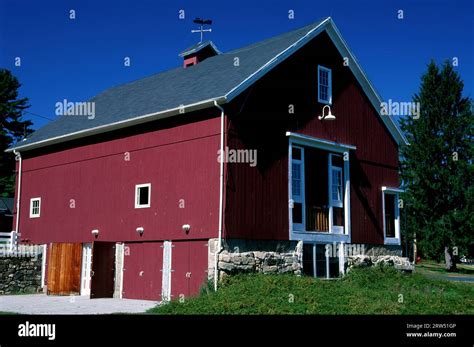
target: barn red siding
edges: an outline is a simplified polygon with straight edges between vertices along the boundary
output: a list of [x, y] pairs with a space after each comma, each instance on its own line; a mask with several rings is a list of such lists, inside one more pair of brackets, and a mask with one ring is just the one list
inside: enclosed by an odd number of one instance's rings
[[[22, 238], [34, 243], [112, 241], [140, 241], [215, 237], [217, 233], [219, 186], [219, 165], [217, 161], [217, 151], [219, 147], [220, 119], [209, 112], [213, 117], [183, 124], [162, 125], [150, 124], [133, 135], [128, 129], [126, 135], [118, 133], [104, 141], [80, 144], [44, 153], [35, 153], [23, 160], [21, 196], [20, 227]], [[134, 209], [135, 184], [151, 183], [151, 208]], [[29, 202], [32, 197], [41, 197], [41, 218], [29, 218]], [[182, 224], [191, 224], [190, 234], [183, 233]], [[97, 240], [91, 234], [92, 229], [100, 230]], [[136, 227], [143, 227], [145, 231], [141, 237], [136, 231]], [[125, 160], [129, 154], [130, 161]]]
[[208, 240], [194, 240], [190, 241], [181, 241], [173, 242], [172, 246], [171, 277], [171, 300], [177, 300], [182, 299], [199, 293], [200, 288], [205, 284], [207, 276], [208, 256]]
[[147, 243], [129, 243], [125, 244], [123, 275], [123, 288], [122, 292], [123, 298], [132, 299], [157, 300], [161, 300], [162, 284], [163, 254], [163, 242], [149, 242]]
[[[284, 132], [290, 131], [328, 140], [353, 145], [358, 148], [351, 157], [351, 212], [352, 242], [383, 243], [381, 186], [398, 186], [398, 147], [347, 66], [343, 66], [343, 60], [326, 34], [322, 34], [274, 69], [233, 102], [230, 120], [229, 141], [231, 148], [258, 149], [258, 166], [252, 169], [248, 164], [230, 164], [227, 186], [226, 223], [226, 236], [235, 238], [288, 239], [288, 139]], [[332, 111], [338, 118], [334, 121], [321, 122], [317, 118], [321, 113], [322, 105], [317, 102], [317, 65], [322, 65], [332, 69], [332, 92], [333, 100]], [[292, 106], [294, 113], [288, 112]]]

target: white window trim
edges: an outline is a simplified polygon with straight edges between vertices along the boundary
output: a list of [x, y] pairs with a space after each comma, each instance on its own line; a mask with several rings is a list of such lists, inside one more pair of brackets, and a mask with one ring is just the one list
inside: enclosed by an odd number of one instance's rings
[[[151, 183], [147, 183], [145, 184], [137, 184], [135, 187], [135, 207], [136, 209], [141, 208], [149, 208], [151, 205]], [[148, 187], [148, 204], [144, 205], [140, 205], [139, 203], [138, 194], [140, 188], [144, 188], [142, 187]]]
[[[345, 181], [343, 176], [343, 172], [342, 168], [338, 167], [332, 165], [332, 157], [335, 155], [329, 152], [328, 157], [328, 181], [329, 213], [329, 233], [334, 234], [344, 234], [344, 227], [338, 226], [333, 226], [333, 207], [339, 207], [344, 208], [344, 202], [338, 203], [335, 204], [332, 198], [332, 171], [337, 170], [341, 172], [341, 177], [344, 183], [342, 188], [345, 190], [344, 185], [345, 187]], [[344, 210], [344, 214], [346, 213]]]
[[[400, 222], [399, 199], [399, 193], [403, 192], [403, 190], [398, 188], [393, 188], [382, 186], [382, 217], [383, 225], [384, 245], [401, 245], [400, 230]], [[385, 211], [385, 194], [390, 194], [395, 196], [395, 237], [387, 237], [386, 234]]]
[[[339, 247], [338, 250], [337, 255], [339, 262], [339, 274], [340, 276], [345, 274], [345, 254], [344, 250], [345, 244], [344, 242], [338, 242], [339, 244], [338, 246], [335, 241], [332, 244], [333, 247]], [[317, 279], [317, 245], [320, 243], [314, 242], [305, 242], [305, 244], [310, 244], [313, 250], [312, 255], [313, 255], [312, 259], [313, 267], [313, 277]], [[329, 257], [326, 253], [325, 260], [325, 270], [326, 274], [323, 278], [330, 279], [329, 272]]]
[[[39, 218], [41, 214], [41, 197], [37, 197], [35, 198], [31, 198], [30, 201], [30, 212], [29, 217], [32, 218]], [[39, 202], [38, 207], [38, 213], [36, 214], [33, 213], [33, 203], [34, 201], [38, 201]]]
[[[332, 105], [332, 70], [323, 66], [319, 65], [318, 66], [317, 81], [318, 89], [317, 87], [318, 93], [318, 102], [324, 104]], [[320, 71], [322, 70], [328, 72], [328, 100], [324, 100], [320, 98]]]
[[[292, 215], [292, 211], [289, 206], [289, 236], [290, 240], [300, 240], [310, 242], [324, 242], [322, 243], [338, 242], [351, 243], [350, 202], [350, 161], [348, 157], [348, 160], [344, 160], [344, 191], [345, 189], [344, 198], [345, 211], [344, 220], [344, 233], [340, 234], [329, 232], [307, 232], [293, 229]], [[285, 134], [289, 137], [288, 156], [289, 160], [288, 185], [289, 200], [292, 199], [292, 146], [306, 146], [343, 154], [352, 150], [356, 150], [356, 146], [342, 144], [305, 135], [289, 132]]]
[[[293, 230], [304, 231], [306, 226], [305, 205], [305, 177], [304, 154], [304, 148], [300, 146], [294, 145], [296, 146], [290, 146], [290, 198], [293, 203], [293, 208], [295, 203], [302, 203], [302, 223], [293, 223], [292, 220], [293, 212], [292, 214], [292, 209], [290, 206], [291, 221]], [[301, 193], [299, 201], [295, 201], [292, 192], [292, 168], [293, 162], [301, 164], [301, 174], [300, 178], [301, 182]], [[300, 160], [292, 158], [292, 152], [293, 147], [301, 149], [301, 158]]]

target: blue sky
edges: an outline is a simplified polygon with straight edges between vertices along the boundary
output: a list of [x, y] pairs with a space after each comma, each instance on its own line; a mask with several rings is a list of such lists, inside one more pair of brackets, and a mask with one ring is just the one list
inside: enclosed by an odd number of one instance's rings
[[[39, 116], [55, 119], [55, 103], [64, 99], [71, 101], [87, 100], [105, 89], [181, 65], [182, 61], [177, 53], [199, 40], [197, 35], [189, 32], [196, 26], [191, 22], [197, 16], [214, 19], [213, 32], [205, 37], [213, 40], [221, 51], [228, 51], [308, 24], [326, 16], [332, 16], [340, 31], [383, 99], [409, 101], [418, 89], [421, 76], [431, 58], [439, 62], [457, 57], [459, 62], [458, 70], [465, 83], [465, 94], [473, 98], [473, 12], [473, 1], [439, 0], [328, 1], [304, 0], [179, 1], [145, 0], [124, 1], [52, 0], [0, 0], [0, 66], [12, 70], [22, 83], [21, 96], [29, 97], [31, 106], [26, 117], [34, 122], [35, 129], [49, 121]], [[131, 67], [125, 67], [123, 63], [124, 57], [131, 57]], [[70, 9], [76, 10], [76, 20], [69, 20]], [[399, 9], [404, 11], [404, 20], [396, 18]], [[179, 19], [179, 9], [185, 10], [185, 20]], [[295, 19], [288, 19], [288, 10], [294, 10]], [[20, 57], [22, 65], [15, 67], [15, 57]]]

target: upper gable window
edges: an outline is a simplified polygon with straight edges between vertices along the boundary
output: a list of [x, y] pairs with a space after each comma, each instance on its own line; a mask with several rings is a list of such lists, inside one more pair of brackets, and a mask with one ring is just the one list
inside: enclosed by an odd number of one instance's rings
[[318, 66], [318, 102], [325, 104], [332, 104], [332, 75], [331, 70], [322, 66]]

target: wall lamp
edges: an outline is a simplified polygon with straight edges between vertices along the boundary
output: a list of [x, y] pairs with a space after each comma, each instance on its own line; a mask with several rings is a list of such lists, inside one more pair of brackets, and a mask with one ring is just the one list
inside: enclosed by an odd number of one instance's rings
[[137, 226], [136, 231], [140, 236], [144, 233], [144, 228], [142, 227], [138, 227]]
[[92, 235], [95, 235], [93, 236], [98, 237], [99, 231], [98, 229], [95, 229], [91, 231]]
[[[331, 113], [331, 109], [329, 105], [325, 105], [322, 110], [322, 115], [317, 118], [320, 120], [329, 120], [331, 121], [336, 119], [336, 116]], [[324, 114], [324, 111], [327, 106], [328, 110], [328, 112], [325, 116]]]
[[182, 228], [184, 232], [188, 233], [191, 227], [189, 224], [185, 224], [181, 226], [183, 227]]

